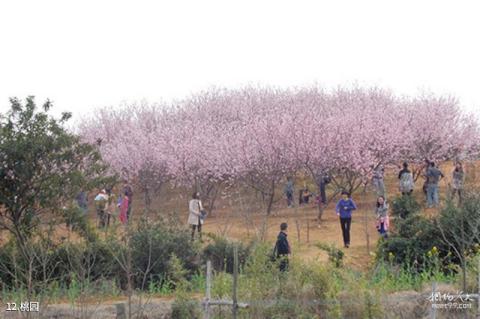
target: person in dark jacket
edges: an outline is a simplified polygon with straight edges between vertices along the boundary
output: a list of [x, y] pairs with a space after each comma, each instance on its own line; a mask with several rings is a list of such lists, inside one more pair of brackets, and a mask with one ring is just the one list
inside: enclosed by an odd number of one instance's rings
[[338, 202], [336, 206], [336, 213], [340, 218], [340, 222], [342, 233], [345, 248], [349, 248], [350, 244], [350, 230], [352, 215], [352, 211], [357, 209], [357, 208], [354, 202], [350, 197], [350, 194], [346, 191], [342, 191], [342, 198]]
[[127, 216], [127, 220], [131, 219], [130, 218], [132, 208], [133, 192], [131, 185], [127, 182], [129, 181], [125, 179], [124, 182], [123, 193], [127, 195], [129, 200], [128, 203]]
[[427, 208], [431, 208], [433, 206], [437, 207], [439, 204], [439, 181], [444, 178], [444, 174], [436, 167], [434, 162], [430, 162], [430, 166], [427, 172]]
[[329, 175], [327, 174], [322, 174], [318, 183], [320, 190], [320, 202], [325, 205], [327, 202], [326, 190], [326, 186], [331, 182], [331, 179]]
[[278, 234], [276, 243], [275, 248], [275, 254], [277, 259], [280, 259], [279, 269], [283, 272], [288, 270], [288, 266], [289, 262], [288, 257], [291, 253], [291, 251], [289, 243], [287, 239], [287, 227], [288, 227], [287, 223], [282, 223], [280, 226], [280, 233]]

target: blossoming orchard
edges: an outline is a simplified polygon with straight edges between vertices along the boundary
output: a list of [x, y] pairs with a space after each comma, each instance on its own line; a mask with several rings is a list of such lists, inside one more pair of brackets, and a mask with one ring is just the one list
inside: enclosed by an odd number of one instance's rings
[[[82, 121], [79, 131], [86, 141], [98, 144], [103, 158], [115, 172], [128, 179], [136, 181], [147, 192], [154, 192], [155, 186], [171, 181], [188, 187], [240, 183], [252, 187], [271, 200], [266, 213], [270, 213], [273, 198], [281, 192], [282, 182], [289, 175], [304, 174], [316, 181], [324, 174], [329, 174], [338, 188], [353, 192], [368, 182], [374, 169], [380, 165], [399, 167], [404, 161], [419, 165], [426, 159], [437, 162], [448, 160], [468, 160], [478, 157], [480, 149], [479, 127], [475, 120], [462, 113], [457, 100], [449, 96], [422, 95], [410, 97], [398, 96], [389, 91], [378, 88], [339, 88], [328, 92], [318, 87], [287, 89], [264, 87], [248, 87], [241, 89], [213, 89], [193, 95], [172, 105], [157, 105], [139, 104], [117, 109], [104, 108]], [[413, 174], [418, 177], [418, 168]]]

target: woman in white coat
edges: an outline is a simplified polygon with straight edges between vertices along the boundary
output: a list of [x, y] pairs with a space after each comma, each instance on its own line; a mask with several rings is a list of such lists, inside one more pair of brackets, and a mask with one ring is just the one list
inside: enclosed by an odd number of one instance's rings
[[202, 204], [199, 198], [199, 194], [200, 193], [196, 192], [192, 195], [192, 199], [189, 202], [189, 209], [188, 224], [191, 225], [192, 229], [192, 241], [194, 240], [195, 230], [197, 229], [198, 234], [200, 239], [202, 238], [201, 229], [203, 222], [202, 214], [203, 208]]

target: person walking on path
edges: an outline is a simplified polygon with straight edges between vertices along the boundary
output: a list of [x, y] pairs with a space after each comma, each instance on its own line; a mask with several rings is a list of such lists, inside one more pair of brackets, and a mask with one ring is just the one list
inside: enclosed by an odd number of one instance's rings
[[287, 182], [284, 189], [284, 193], [286, 197], [287, 201], [287, 205], [289, 209], [290, 208], [293, 206], [294, 198], [294, 183], [292, 177], [288, 177], [287, 180]]
[[454, 172], [453, 170], [452, 177], [452, 192], [451, 197], [453, 201], [454, 199], [456, 194], [458, 194], [458, 202], [460, 206], [462, 204], [463, 196], [464, 183], [465, 179], [465, 175], [462, 163], [460, 162], [456, 162]]
[[127, 218], [129, 221], [131, 215], [133, 198], [133, 191], [131, 185], [127, 182], [129, 181], [125, 179], [124, 182], [123, 192], [128, 198]]
[[409, 170], [407, 161], [403, 163], [403, 168], [399, 173], [398, 177], [399, 181], [399, 188], [402, 195], [411, 195], [413, 191], [414, 187], [414, 181], [412, 172]]
[[280, 232], [277, 237], [277, 239], [274, 250], [274, 254], [276, 258], [280, 260], [279, 269], [282, 273], [288, 270], [289, 262], [289, 256], [291, 253], [291, 249], [287, 237], [287, 229], [288, 227], [287, 223], [281, 223], [280, 228]]
[[203, 208], [202, 203], [200, 199], [200, 193], [196, 192], [192, 194], [192, 198], [189, 202], [189, 209], [188, 224], [192, 227], [191, 238], [193, 242], [195, 234], [196, 229], [200, 240], [202, 239], [202, 235], [201, 230], [203, 222], [204, 224]]
[[381, 236], [385, 239], [388, 237], [389, 220], [388, 211], [388, 205], [384, 197], [380, 196], [377, 199], [376, 208], [375, 213], [376, 211], [376, 227]]
[[373, 170], [372, 183], [375, 188], [377, 196], [381, 196], [385, 198], [385, 194], [384, 173], [384, 169], [383, 165], [380, 164]]
[[336, 206], [336, 213], [338, 217], [339, 215], [344, 245], [345, 248], [349, 248], [350, 244], [350, 231], [352, 216], [352, 211], [357, 209], [356, 205], [352, 199], [350, 198], [350, 194], [346, 191], [342, 191], [342, 198], [338, 202]]
[[444, 176], [442, 172], [436, 167], [434, 162], [430, 162], [430, 166], [427, 172], [427, 182], [428, 180], [427, 189], [427, 208], [431, 208], [433, 206], [437, 207], [439, 204], [439, 182]]

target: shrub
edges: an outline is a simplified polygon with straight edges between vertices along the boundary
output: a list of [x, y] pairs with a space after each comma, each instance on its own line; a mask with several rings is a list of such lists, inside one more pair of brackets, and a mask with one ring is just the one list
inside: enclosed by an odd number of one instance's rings
[[201, 319], [201, 310], [198, 301], [194, 300], [189, 300], [185, 298], [176, 298], [172, 305], [172, 310], [171, 319]]
[[392, 215], [403, 219], [407, 218], [409, 216], [414, 215], [418, 213], [420, 209], [420, 206], [413, 196], [406, 196], [402, 195], [394, 199], [392, 205]]
[[440, 250], [440, 256], [442, 259], [448, 255], [448, 248], [442, 240], [441, 234], [435, 226], [434, 222], [418, 214], [412, 215], [404, 219], [397, 219], [394, 230], [389, 237], [388, 240], [380, 241], [377, 247], [377, 257], [384, 261], [388, 261], [410, 267], [419, 272], [428, 268], [428, 262], [426, 258], [427, 253], [435, 246]]
[[168, 281], [174, 274], [169, 271], [172, 269], [171, 259], [174, 255], [185, 269], [188, 276], [195, 274], [199, 267], [197, 259], [198, 252], [198, 248], [190, 239], [190, 234], [185, 230], [180, 230], [174, 231], [170, 229], [161, 221], [152, 223], [144, 221], [139, 224], [137, 229], [132, 232], [130, 242], [132, 253], [133, 266], [137, 274], [134, 279], [136, 288], [141, 288], [143, 276], [147, 277], [144, 288], [146, 289], [150, 283], [155, 277], [150, 275], [159, 275], [164, 274], [163, 279]]
[[329, 260], [335, 267], [339, 267], [343, 266], [343, 262], [344, 252], [333, 245], [329, 245], [322, 243], [317, 243], [316, 246], [321, 249], [327, 252], [329, 257]]
[[222, 237], [220, 237], [213, 235], [209, 236], [214, 240], [206, 246], [203, 251], [203, 258], [204, 264], [207, 260], [211, 260], [213, 269], [220, 271], [224, 270], [229, 273], [233, 273], [234, 254], [233, 254], [235, 244], [238, 248], [238, 253], [239, 263], [240, 267], [243, 267], [250, 253], [251, 245], [247, 246], [240, 242], [232, 242]]

